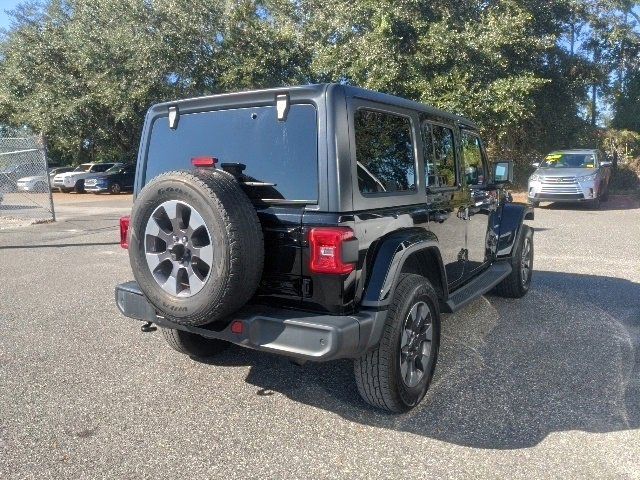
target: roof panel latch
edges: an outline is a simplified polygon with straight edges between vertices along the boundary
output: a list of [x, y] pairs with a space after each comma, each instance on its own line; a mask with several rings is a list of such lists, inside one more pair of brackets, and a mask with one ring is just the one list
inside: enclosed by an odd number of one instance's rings
[[170, 129], [174, 130], [177, 129], [178, 124], [179, 120], [179, 111], [177, 106], [170, 106], [169, 109], [168, 117], [169, 125]]
[[287, 94], [280, 94], [276, 96], [277, 118], [280, 121], [286, 121], [286, 120], [290, 106], [289, 95]]

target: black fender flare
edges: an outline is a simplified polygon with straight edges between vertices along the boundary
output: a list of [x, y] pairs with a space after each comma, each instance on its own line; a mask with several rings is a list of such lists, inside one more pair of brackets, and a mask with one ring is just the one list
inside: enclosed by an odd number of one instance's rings
[[496, 253], [497, 258], [503, 258], [510, 257], [514, 246], [522, 228], [521, 228], [525, 220], [534, 220], [534, 209], [529, 205], [522, 203], [506, 203], [501, 207], [500, 218], [500, 228]]
[[438, 239], [432, 232], [421, 229], [407, 229], [393, 233], [382, 239], [376, 249], [371, 269], [371, 273], [366, 284], [362, 299], [362, 306], [368, 308], [385, 309], [390, 302], [404, 264], [413, 253], [426, 249], [432, 249], [436, 255], [439, 268], [439, 273], [442, 283], [445, 297], [447, 284], [445, 271], [440, 253]]

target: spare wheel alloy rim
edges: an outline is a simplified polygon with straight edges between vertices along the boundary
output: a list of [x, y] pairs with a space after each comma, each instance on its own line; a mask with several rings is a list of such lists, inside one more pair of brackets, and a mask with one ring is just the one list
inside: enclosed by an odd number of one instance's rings
[[144, 241], [144, 251], [147, 264], [157, 284], [170, 295], [178, 297], [190, 297], [198, 293], [204, 287], [210, 276], [214, 257], [211, 235], [201, 215], [190, 204], [177, 200], [170, 200], [162, 203], [154, 210], [147, 222]]

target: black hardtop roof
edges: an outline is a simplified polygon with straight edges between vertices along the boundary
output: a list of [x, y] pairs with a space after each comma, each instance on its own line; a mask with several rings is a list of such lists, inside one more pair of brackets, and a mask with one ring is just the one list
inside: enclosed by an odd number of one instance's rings
[[343, 85], [348, 95], [358, 98], [370, 100], [381, 103], [396, 105], [403, 108], [415, 110], [423, 112], [427, 114], [444, 118], [456, 123], [472, 128], [477, 128], [476, 124], [470, 119], [447, 112], [428, 105], [396, 96], [349, 85]]
[[315, 97], [325, 94], [330, 89], [341, 88], [347, 96], [364, 99], [376, 102], [400, 107], [426, 113], [426, 114], [446, 119], [453, 123], [476, 129], [476, 124], [469, 119], [421, 103], [396, 96], [349, 85], [332, 83], [326, 83], [243, 91], [190, 98], [160, 103], [150, 107], [154, 111], [166, 110], [170, 106], [193, 108], [197, 109], [199, 105], [209, 104], [213, 101], [223, 103], [231, 103], [236, 99], [242, 100], [243, 104], [252, 98], [259, 99], [272, 98], [277, 94], [287, 93], [294, 94], [298, 99], [306, 96]]

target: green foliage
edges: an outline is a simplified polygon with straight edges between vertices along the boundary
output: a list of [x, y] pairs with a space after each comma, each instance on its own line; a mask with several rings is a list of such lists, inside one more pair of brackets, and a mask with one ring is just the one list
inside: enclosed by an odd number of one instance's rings
[[613, 127], [637, 130], [640, 80], [637, 14], [629, 0], [560, 0], [552, 2], [529, 0], [423, 2], [419, 0], [267, 0], [260, 2], [249, 0], [44, 0], [43, 6], [24, 4], [13, 13], [14, 23], [0, 41], [0, 123], [33, 129], [46, 135], [52, 156], [69, 161], [134, 159], [146, 109], [157, 101], [246, 89], [325, 81], [338, 81], [404, 96], [470, 117], [480, 125], [493, 155], [515, 159], [523, 170], [537, 156], [559, 147], [596, 146], [596, 129], [585, 116], [590, 108], [591, 85], [613, 105]]

